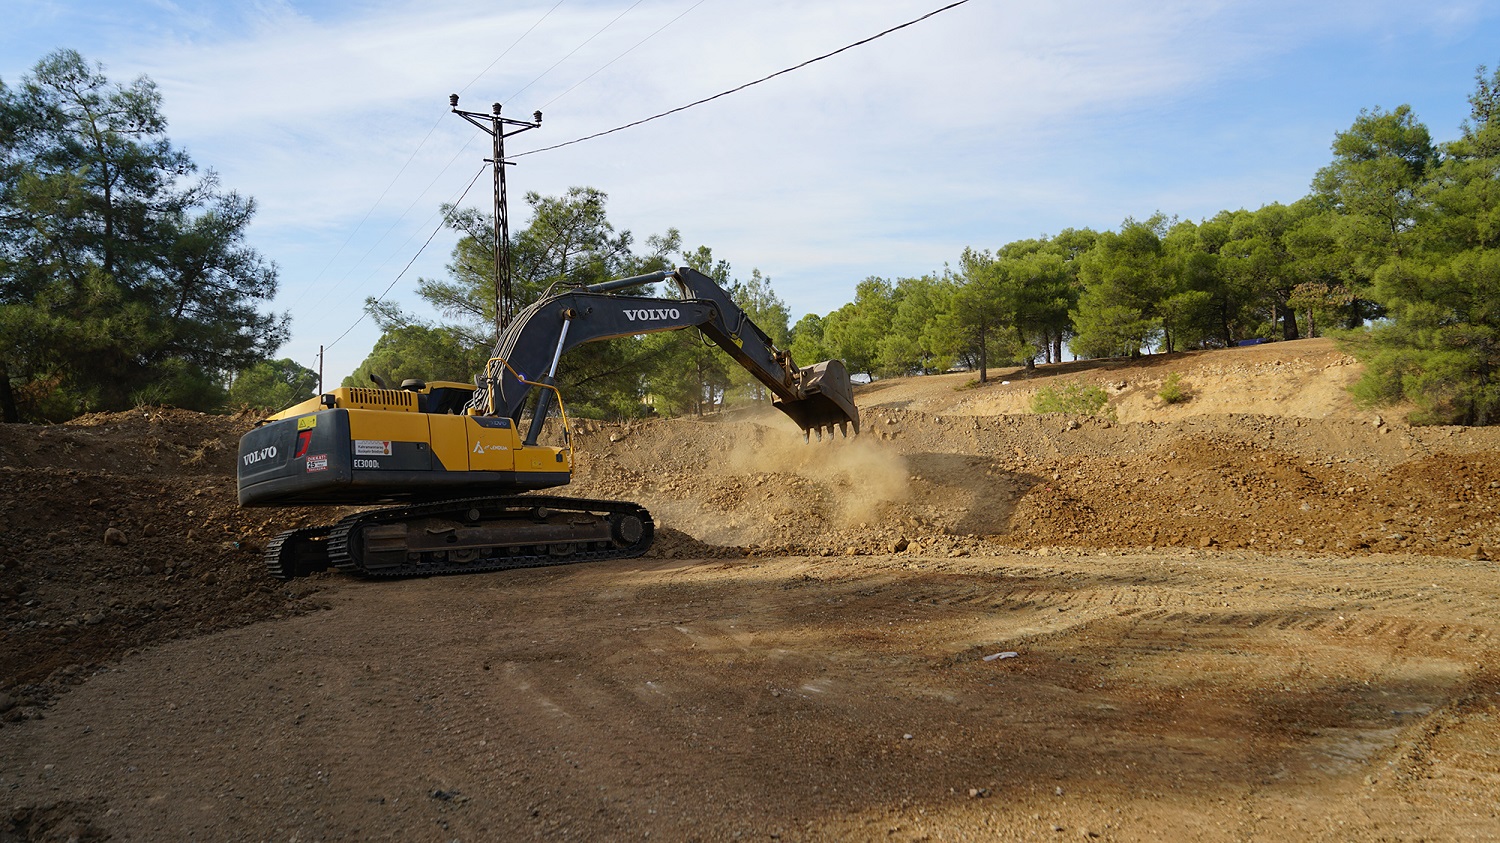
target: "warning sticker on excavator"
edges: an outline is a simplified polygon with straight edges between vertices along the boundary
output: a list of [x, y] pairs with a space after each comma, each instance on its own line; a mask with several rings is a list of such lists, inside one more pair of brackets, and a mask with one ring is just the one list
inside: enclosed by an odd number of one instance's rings
[[328, 457], [325, 453], [321, 455], [309, 455], [306, 459], [306, 471], [310, 473], [313, 472], [328, 470]]
[[388, 440], [354, 440], [354, 454], [364, 456], [390, 456], [392, 452], [392, 443]]
[[297, 431], [302, 431], [312, 429], [317, 426], [317, 415], [301, 417], [297, 419]]

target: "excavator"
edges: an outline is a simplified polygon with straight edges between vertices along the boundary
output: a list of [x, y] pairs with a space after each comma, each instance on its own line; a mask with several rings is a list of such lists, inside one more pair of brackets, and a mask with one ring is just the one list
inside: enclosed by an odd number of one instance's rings
[[[333, 568], [374, 579], [514, 569], [639, 556], [650, 550], [655, 530], [650, 512], [636, 503], [535, 494], [570, 482], [574, 458], [567, 415], [555, 384], [564, 353], [584, 343], [694, 327], [768, 387], [774, 405], [802, 429], [804, 436], [859, 432], [859, 416], [844, 363], [834, 359], [801, 368], [763, 332], [713, 279], [687, 266], [589, 285], [554, 287], [508, 322], [476, 383], [407, 380], [398, 387], [338, 387], [271, 416], [241, 438], [237, 463], [238, 496], [241, 507], [372, 506], [327, 525], [285, 530], [267, 544], [263, 559], [270, 574], [283, 580]], [[628, 295], [629, 289], [664, 282], [674, 285], [679, 298]], [[561, 422], [561, 445], [540, 442], [550, 418]]]

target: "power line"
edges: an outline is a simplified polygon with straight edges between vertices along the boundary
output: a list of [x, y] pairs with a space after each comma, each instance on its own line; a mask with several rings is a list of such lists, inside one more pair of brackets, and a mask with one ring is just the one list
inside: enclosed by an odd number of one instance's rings
[[736, 87], [664, 112], [610, 129], [561, 143], [515, 154], [511, 159], [558, 149], [618, 132], [678, 113], [746, 89], [837, 55], [923, 21], [969, 2], [969, 0], [958, 0], [921, 16], [835, 50]]
[[535, 24], [519, 37], [487, 67], [459, 91], [460, 94], [464, 93], [475, 83], [486, 74], [557, 9], [566, 0], [558, 0]]
[[[355, 261], [348, 268], [341, 277], [332, 284], [310, 307], [314, 310], [343, 286], [354, 275], [355, 271], [406, 218], [410, 213], [464, 154], [473, 143], [472, 138], [460, 148], [422, 191], [418, 192], [409, 204], [392, 222], [384, 234], [380, 237]], [[381, 265], [390, 259], [389, 255]], [[378, 266], [371, 274], [379, 270]]]
[[556, 62], [550, 67], [520, 89], [513, 93], [508, 99], [512, 100], [546, 75], [612, 26], [645, 0], [635, 0], [637, 1], [582, 42], [571, 51]]
[[705, 0], [698, 1], [647, 36], [575, 84], [542, 105], [542, 109], [545, 109], [613, 64], [659, 34], [666, 29], [702, 4]]
[[[402, 269], [375, 300], [376, 303], [380, 302], [400, 280], [425, 250], [442, 228], [447, 220], [445, 216], [434, 229], [427, 239]], [[324, 348], [331, 348], [351, 332], [369, 314], [367, 309], [362, 311], [360, 316], [342, 333]], [[469, 191], [486, 169], [482, 166], [468, 185], [453, 204], [455, 206], [463, 201]]]
[[[385, 198], [424, 147], [444, 118], [439, 116], [393, 178], [329, 260], [314, 278], [304, 287], [302, 293], [290, 304], [289, 309], [295, 309], [334, 263]], [[549, 17], [565, 0], [558, 0], [552, 7], [493, 61], [460, 90], [460, 94], [464, 92], [486, 74]], [[397, 219], [392, 228], [401, 221], [416, 203], [415, 200]], [[341, 284], [341, 280], [313, 305], [320, 304], [335, 289]], [[417, 201], [431, 188], [433, 184], [429, 184]], [[368, 251], [360, 260], [369, 255]], [[442, 172], [448, 171], [446, 166]]]
[[[507, 157], [512, 159], [569, 146], [628, 129], [690, 109], [727, 96], [806, 67], [817, 62], [830, 58], [857, 47], [865, 45], [885, 36], [909, 27], [962, 5], [966, 4], [970, 0], [955, 0], [955, 1], [911, 20], [894, 26], [868, 37], [849, 44], [830, 52], [813, 58], [736, 87], [664, 112], [610, 129], [561, 143], [519, 153]], [[444, 219], [438, 225], [429, 236], [422, 246], [403, 269], [397, 275], [376, 300], [378, 302], [383, 299], [410, 268], [443, 227]], [[568, 93], [584, 81], [601, 71], [614, 61], [633, 50], [646, 40], [653, 36], [705, 1], [699, 0], [699, 2], [659, 29], [643, 40], [589, 76], [553, 99], [553, 101]], [[582, 43], [572, 52], [575, 52], [626, 14], [644, 0], [639, 0], [628, 8], [608, 24]], [[331, 343], [326, 347], [331, 347], [350, 333], [369, 314], [363, 311], [359, 318], [353, 323]], [[482, 167], [453, 205], [459, 205], [484, 171]], [[516, 93], [518, 94], [537, 81], [553, 68], [550, 68]], [[564, 0], [559, 0], [541, 20], [545, 20]], [[501, 57], [497, 59], [481, 73], [480, 77], [496, 64], [506, 54], [502, 53]], [[533, 30], [528, 31], [521, 36], [523, 38]], [[532, 29], [541, 23], [540, 19]], [[561, 61], [552, 66], [557, 66]], [[516, 45], [512, 43], [512, 48]], [[505, 52], [509, 52], [510, 48]], [[473, 81], [477, 81], [478, 77]]]
[[[645, 0], [637, 0], [636, 2], [618, 15], [606, 25], [600, 29], [587, 39], [582, 42], [569, 53], [541, 74], [536, 77], [511, 96], [511, 99], [518, 95], [545, 76], [548, 73], [585, 46], [605, 31], [611, 26], [639, 5]], [[497, 64], [523, 40], [553, 13], [566, 0], [558, 0], [544, 15], [525, 32], [520, 35], [514, 42], [483, 70], [466, 85], [460, 90], [465, 91], [492, 69]], [[441, 230], [442, 225], [441, 221], [438, 226], [428, 238], [427, 240], [412, 258], [405, 267], [387, 287], [377, 299], [377, 302], [385, 296], [395, 284], [405, 273], [416, 259], [421, 254], [436, 235], [439, 230]], [[369, 217], [384, 198], [386, 194], [394, 184], [395, 180], [390, 184], [377, 200], [374, 206], [366, 213], [365, 217], [361, 220], [360, 224], [356, 226], [355, 231], [351, 233], [349, 237], [334, 256], [335, 258], [339, 255], [352, 239], [354, 235]], [[435, 130], [438, 124], [436, 122], [433, 127], [427, 132], [422, 141], [412, 153], [411, 155], [398, 173], [396, 178], [399, 179], [400, 175], [404, 172], [416, 155], [423, 147]], [[330, 348], [345, 336], [365, 318], [366, 313], [362, 312], [359, 318], [347, 329], [334, 340], [328, 344], [325, 348]], [[390, 230], [394, 230], [395, 226], [400, 222], [416, 203], [419, 200], [414, 200], [394, 223], [387, 232], [388, 235]], [[448, 167], [451, 167], [452, 163], [457, 160], [458, 156], [467, 148], [468, 144], [466, 144], [464, 148], [450, 160], [448, 166], [444, 168], [443, 172], [446, 172]], [[318, 302], [319, 303], [329, 295], [335, 289], [343, 283], [342, 279], [341, 281], [335, 284]], [[471, 181], [459, 198], [454, 204], [461, 201], [475, 182]], [[360, 259], [361, 263], [370, 253], [374, 249], [373, 245], [370, 250], [365, 253]], [[319, 273], [319, 278], [327, 269], [326, 265], [323, 271]], [[432, 184], [429, 184], [427, 190], [431, 189]], [[328, 265], [332, 265], [333, 259], [331, 259]], [[437, 179], [435, 178], [432, 183], [436, 183]], [[704, 0], [699, 0], [700, 5]], [[422, 195], [425, 195], [426, 191], [424, 190]], [[301, 297], [300, 295], [298, 300], [300, 303]], [[478, 176], [476, 175], [475, 180], [477, 181]], [[439, 178], [441, 177], [442, 173], [440, 173]], [[576, 83], [574, 87], [577, 87]], [[303, 295], [305, 296], [305, 290]], [[680, 19], [681, 15], [678, 16]], [[596, 73], [600, 71], [595, 71]], [[590, 74], [591, 76], [595, 74]]]

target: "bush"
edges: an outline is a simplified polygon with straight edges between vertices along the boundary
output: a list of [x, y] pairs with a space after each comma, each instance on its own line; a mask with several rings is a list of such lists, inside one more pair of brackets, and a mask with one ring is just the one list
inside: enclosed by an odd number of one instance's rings
[[1108, 396], [1104, 389], [1096, 385], [1085, 385], [1074, 382], [1070, 382], [1060, 387], [1044, 386], [1038, 389], [1031, 399], [1031, 410], [1036, 413], [1049, 413], [1058, 412], [1085, 415], [1093, 415], [1114, 418], [1114, 409], [1108, 406]]
[[131, 392], [130, 397], [133, 406], [168, 406], [202, 412], [208, 412], [221, 409], [226, 399], [226, 390], [219, 377], [190, 362], [177, 358], [169, 358], [152, 368], [153, 378], [147, 384]]
[[1189, 392], [1181, 382], [1181, 374], [1175, 372], [1168, 375], [1162, 387], [1158, 393], [1158, 397], [1166, 404], [1174, 404], [1186, 402], [1191, 397]]
[[231, 405], [242, 405], [261, 410], [276, 411], [285, 409], [313, 396], [318, 388], [319, 381], [317, 373], [287, 358], [274, 361], [262, 361], [236, 375], [228, 390], [228, 400]]

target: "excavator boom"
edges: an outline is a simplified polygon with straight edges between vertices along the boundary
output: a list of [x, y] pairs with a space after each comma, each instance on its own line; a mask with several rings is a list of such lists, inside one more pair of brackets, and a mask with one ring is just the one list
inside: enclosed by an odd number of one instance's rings
[[[586, 342], [696, 327], [770, 390], [774, 405], [793, 419], [806, 432], [839, 429], [845, 433], [851, 424], [858, 433], [859, 418], [847, 372], [839, 360], [798, 369], [788, 352], [778, 349], [769, 338], [713, 279], [688, 267], [610, 281], [545, 297], [517, 314], [498, 341], [473, 405], [479, 412], [518, 419], [537, 384], [551, 384], [563, 353]], [[611, 291], [665, 281], [674, 283], [682, 297], [677, 299], [616, 295]]]

